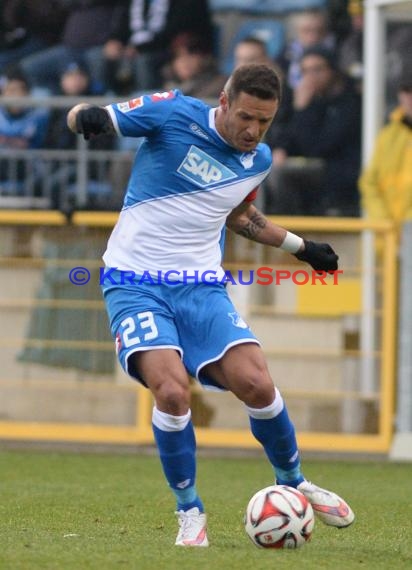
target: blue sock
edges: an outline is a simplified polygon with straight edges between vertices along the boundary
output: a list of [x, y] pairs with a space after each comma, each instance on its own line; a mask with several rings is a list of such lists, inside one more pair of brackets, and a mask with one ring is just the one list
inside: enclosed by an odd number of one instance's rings
[[267, 456], [275, 471], [276, 483], [296, 487], [305, 479], [300, 470], [300, 461], [294, 427], [288, 416], [287, 409], [278, 390], [276, 397], [272, 404], [262, 409], [256, 409], [248, 407], [251, 430], [255, 438], [262, 444]]
[[173, 416], [160, 411], [154, 408], [152, 426], [165, 476], [177, 500], [177, 509], [186, 511], [194, 507], [198, 507], [201, 513], [205, 511], [201, 500], [198, 496], [195, 484], [196, 474], [196, 445], [193, 425], [190, 419], [190, 411], [184, 416]]

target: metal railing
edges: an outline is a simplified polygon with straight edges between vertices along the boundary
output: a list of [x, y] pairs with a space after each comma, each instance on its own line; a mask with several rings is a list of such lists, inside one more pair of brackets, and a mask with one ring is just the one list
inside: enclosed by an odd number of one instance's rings
[[[75, 209], [118, 209], [121, 204], [128, 172], [136, 149], [139, 143], [137, 139], [117, 139], [113, 149], [91, 150], [83, 137], [78, 136], [75, 148], [67, 150], [58, 150], [51, 148], [23, 149], [0, 148], [0, 208]], [[23, 108], [46, 108], [51, 112], [57, 109], [68, 110], [73, 106], [84, 101], [92, 104], [105, 105], [116, 102], [119, 98], [97, 97], [80, 98], [74, 97], [20, 97], [17, 105]], [[16, 98], [0, 97], [0, 105], [5, 107], [11, 104], [16, 108]]]
[[[2, 176], [0, 180], [0, 208], [45, 209], [58, 209], [64, 211], [85, 208], [102, 210], [107, 209], [115, 210], [120, 208], [124, 191], [125, 176], [129, 171], [133, 154], [127, 151], [92, 151], [81, 144], [78, 150], [48, 150], [44, 149], [18, 150], [0, 149], [0, 165], [2, 165]], [[119, 176], [119, 172], [124, 172], [124, 176]]]

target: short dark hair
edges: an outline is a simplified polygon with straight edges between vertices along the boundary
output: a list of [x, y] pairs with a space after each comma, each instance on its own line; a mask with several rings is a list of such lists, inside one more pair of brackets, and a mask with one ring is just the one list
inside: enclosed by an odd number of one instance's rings
[[267, 52], [267, 43], [263, 40], [262, 40], [255, 36], [246, 36], [237, 42], [236, 46], [240, 44], [251, 44], [260, 47], [266, 54]]
[[276, 100], [280, 101], [281, 95], [281, 82], [279, 76], [273, 68], [265, 64], [249, 64], [241, 66], [235, 70], [229, 79], [225, 89], [230, 103], [238, 97], [241, 92], [266, 100]]
[[338, 70], [338, 64], [336, 51], [330, 48], [324, 46], [319, 44], [306, 48], [301, 57], [300, 62], [302, 62], [304, 58], [311, 56], [319, 57], [323, 59], [326, 63], [329, 68], [333, 70]]
[[27, 76], [26, 75], [18, 64], [12, 64], [7, 67], [4, 74], [3, 79], [4, 83], [8, 83], [12, 81], [16, 81], [22, 83], [25, 87], [28, 92], [31, 86]]

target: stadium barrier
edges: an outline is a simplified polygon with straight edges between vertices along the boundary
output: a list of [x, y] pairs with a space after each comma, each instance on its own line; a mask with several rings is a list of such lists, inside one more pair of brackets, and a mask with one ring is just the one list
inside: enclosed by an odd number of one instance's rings
[[118, 150], [114, 151], [104, 150], [92, 151], [82, 145], [76, 150], [68, 150], [32, 149], [28, 150], [8, 149], [0, 149], [0, 165], [2, 165], [2, 178], [0, 182], [0, 208], [57, 209], [64, 211], [81, 207], [87, 207], [91, 209], [115, 209], [121, 205], [123, 190], [123, 180], [119, 173], [129, 167], [133, 158], [133, 152]]
[[[124, 187], [126, 182], [124, 173], [128, 171], [141, 139], [108, 137], [98, 150], [90, 146], [83, 138], [79, 136], [73, 149], [38, 148], [34, 149], [7, 148], [3, 145], [0, 149], [0, 209], [59, 209], [65, 211], [76, 209], [108, 210], [117, 211], [122, 203]], [[18, 104], [21, 108], [43, 108], [47, 110], [49, 120], [47, 129], [51, 128], [52, 135], [45, 134], [44, 145], [51, 145], [50, 136], [57, 138], [56, 117], [84, 100], [77, 97], [51, 96], [38, 95], [29, 97], [19, 97], [17, 102], [14, 98], [2, 97], [2, 107]], [[104, 97], [88, 97], [87, 101], [92, 104], [107, 105], [119, 99]], [[68, 144], [66, 132], [62, 132], [62, 144]]]
[[[99, 288], [99, 269], [107, 237], [117, 218], [114, 212], [74, 212], [70, 219], [58, 211], [32, 211], [0, 210], [0, 309], [2, 328], [0, 335], [0, 439], [125, 444], [152, 444], [150, 393], [127, 378], [117, 363]], [[335, 285], [331, 275], [325, 283], [298, 285], [290, 278], [264, 286], [254, 281], [249, 285], [229, 284], [230, 292], [239, 311], [260, 339], [274, 380], [284, 395], [297, 428], [301, 449], [341, 452], [388, 452], [391, 445], [394, 413], [397, 244], [396, 233], [390, 223], [365, 221], [360, 219], [277, 217], [273, 221], [307, 237], [331, 242], [339, 253], [341, 274]], [[254, 448], [258, 445], [249, 433], [247, 417], [242, 406], [232, 395], [206, 392], [193, 383], [193, 412], [199, 446]], [[225, 268], [236, 278], [259, 269], [295, 272], [308, 268], [284, 252], [256, 244], [228, 233]], [[87, 268], [91, 279], [85, 286], [75, 286], [68, 278], [73, 267]], [[373, 246], [365, 249], [364, 241]]]

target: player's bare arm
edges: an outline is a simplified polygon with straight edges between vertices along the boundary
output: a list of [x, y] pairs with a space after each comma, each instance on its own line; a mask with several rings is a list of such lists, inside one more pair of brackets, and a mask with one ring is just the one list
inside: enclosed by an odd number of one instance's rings
[[77, 134], [82, 134], [87, 141], [93, 134], [95, 136], [101, 134], [115, 134], [116, 132], [109, 114], [105, 108], [84, 103], [81, 103], [72, 108], [69, 112], [67, 118], [67, 124], [70, 130]]
[[228, 217], [226, 224], [229, 229], [236, 233], [253, 241], [282, 249], [296, 256], [299, 260], [308, 262], [316, 271], [336, 271], [338, 268], [338, 257], [330, 245], [325, 243], [319, 243], [303, 239], [288, 231], [284, 228], [275, 224], [268, 220], [253, 204], [243, 203], [233, 210]]
[[[233, 210], [227, 219], [227, 227], [236, 233], [246, 238], [259, 243], [276, 247], [280, 247], [286, 238], [287, 230], [273, 223], [261, 212], [252, 204], [243, 203]], [[303, 239], [299, 251], [305, 249]]]

